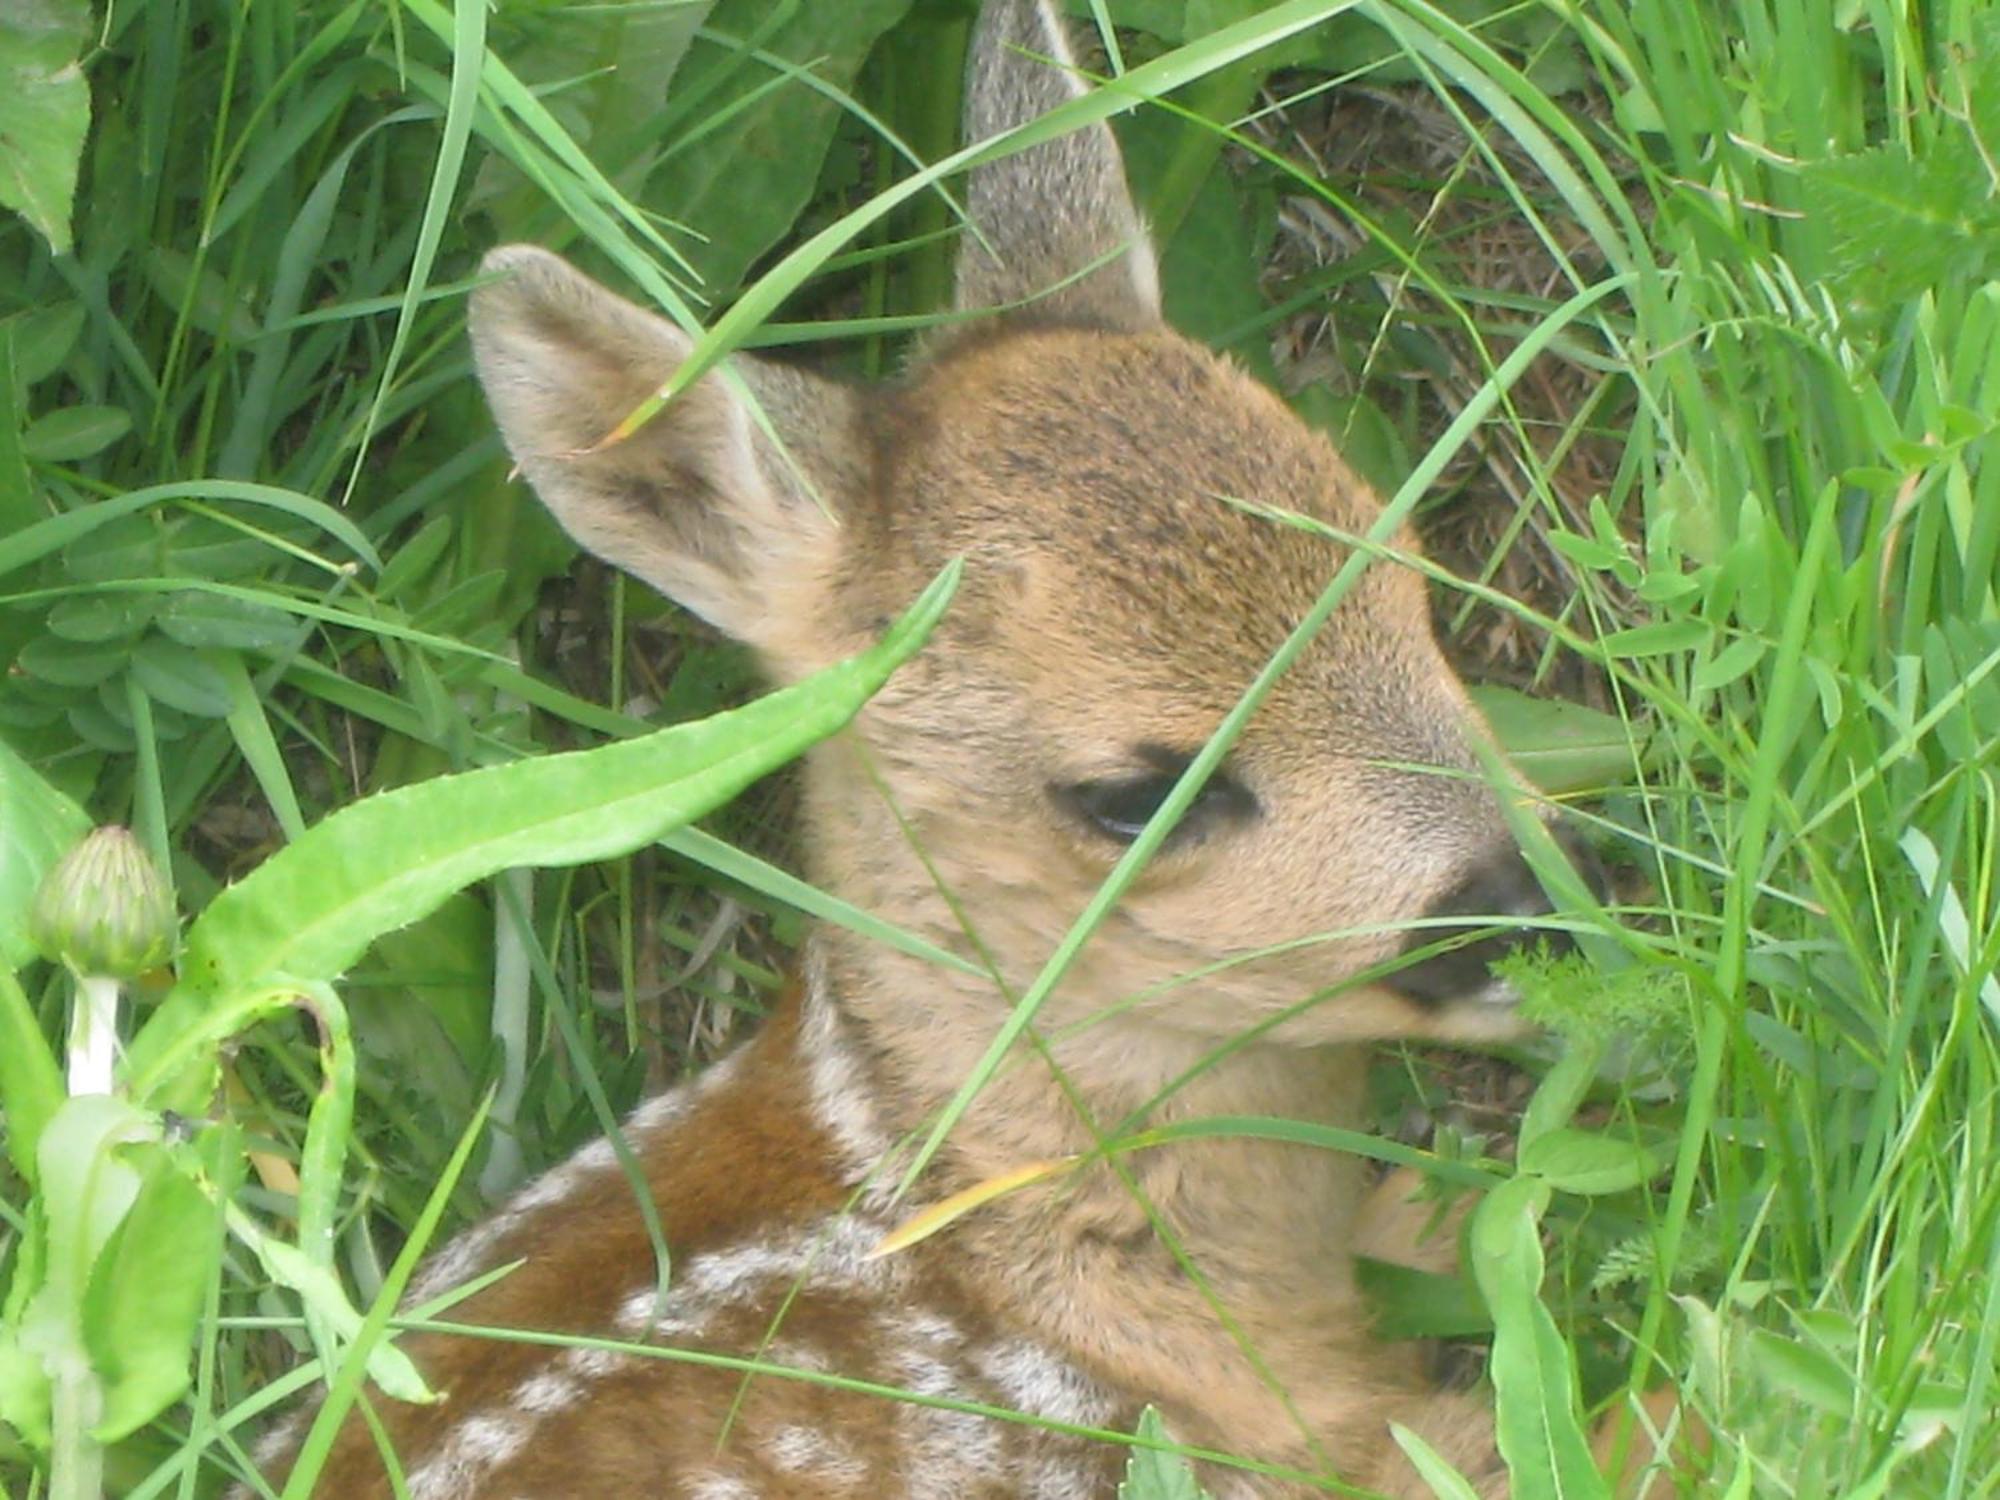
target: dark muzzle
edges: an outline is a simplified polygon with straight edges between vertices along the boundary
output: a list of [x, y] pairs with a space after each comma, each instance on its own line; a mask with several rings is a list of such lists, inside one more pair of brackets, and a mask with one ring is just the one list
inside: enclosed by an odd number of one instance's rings
[[[1428, 920], [1464, 919], [1449, 926], [1412, 927], [1404, 940], [1404, 954], [1437, 948], [1385, 978], [1385, 985], [1424, 1005], [1437, 1005], [1473, 998], [1492, 985], [1491, 965], [1519, 948], [1544, 944], [1551, 953], [1573, 952], [1575, 944], [1569, 933], [1529, 923], [1530, 919], [1550, 914], [1555, 909], [1519, 850], [1511, 847], [1480, 867], [1423, 914]], [[1555, 837], [1587, 883], [1601, 896], [1609, 895], [1605, 869], [1589, 846], [1568, 830], [1556, 829]]]

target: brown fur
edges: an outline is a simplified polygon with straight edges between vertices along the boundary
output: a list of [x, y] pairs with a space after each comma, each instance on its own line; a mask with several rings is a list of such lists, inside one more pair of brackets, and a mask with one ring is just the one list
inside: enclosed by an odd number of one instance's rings
[[[612, 1336], [753, 1358], [1119, 1431], [1154, 1404], [1179, 1440], [1320, 1477], [1318, 1483], [1204, 1468], [1219, 1496], [1309, 1494], [1338, 1482], [1427, 1495], [1388, 1437], [1392, 1420], [1413, 1427], [1494, 1497], [1505, 1492], [1483, 1398], [1423, 1390], [1407, 1358], [1372, 1341], [1353, 1280], [1352, 1251], [1433, 1259], [1391, 1193], [1370, 1203], [1357, 1162], [1319, 1150], [1246, 1140], [1191, 1141], [1088, 1170], [1001, 1198], [888, 1262], [860, 1260], [857, 1247], [902, 1215], [1025, 1163], [1089, 1152], [1101, 1130], [1150, 1105], [1154, 1122], [1246, 1113], [1355, 1124], [1366, 1041], [1503, 1036], [1518, 1022], [1492, 985], [1428, 1001], [1355, 976], [1399, 952], [1407, 925], [1514, 855], [1470, 741], [1482, 731], [1432, 638], [1421, 580], [1386, 564], [1370, 568], [1231, 751], [1232, 806], [1201, 805], [1070, 968], [1037, 1021], [1044, 1049], [1015, 1058], [974, 1103], [912, 1198], [891, 1208], [880, 1184], [958, 1085], [1120, 853], [1065, 790], [1157, 772], [1159, 755], [1198, 749], [1328, 582], [1343, 550], [1228, 503], [1269, 502], [1360, 532], [1380, 507], [1338, 455], [1263, 387], [1162, 325], [1152, 264], [1109, 134], [1099, 126], [975, 172], [968, 198], [992, 248], [964, 252], [959, 304], [1017, 303], [1099, 261], [1061, 293], [937, 342], [904, 384], [865, 392], [737, 356], [621, 444], [599, 440], [687, 356], [689, 337], [535, 250], [497, 251], [472, 312], [478, 367], [516, 461], [573, 535], [755, 647], [775, 679], [793, 680], [861, 646], [951, 557], [966, 559], [963, 588], [933, 641], [806, 770], [805, 828], [815, 879], [847, 900], [995, 970], [972, 979], [831, 929], [812, 938], [805, 993], [726, 1068], [629, 1131], [675, 1251], [674, 1292], [652, 1308], [653, 1256], [625, 1180], [602, 1148], [559, 1170], [446, 1256], [426, 1292], [514, 1258], [521, 1266], [453, 1315], [497, 1327]], [[425, 1335], [407, 1347], [450, 1400], [431, 1410], [376, 1403], [418, 1496], [1109, 1495], [1122, 1457], [1114, 1445], [802, 1381], [660, 1359], [575, 1357], [537, 1345]], [[972, 126], [999, 132], [1062, 102], [1074, 85], [1022, 54], [1065, 55], [1043, 0], [989, 0], [973, 69]], [[341, 1497], [387, 1493], [371, 1437], [350, 1422], [323, 1487]], [[1151, 1105], [1223, 1042], [1324, 996]]]

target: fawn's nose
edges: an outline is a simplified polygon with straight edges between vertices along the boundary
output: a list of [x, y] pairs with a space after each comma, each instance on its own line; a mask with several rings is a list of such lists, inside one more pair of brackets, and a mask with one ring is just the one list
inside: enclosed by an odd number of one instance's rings
[[[1575, 944], [1569, 933], [1524, 922], [1555, 910], [1522, 854], [1511, 846], [1474, 870], [1423, 914], [1430, 923], [1449, 923], [1413, 927], [1405, 937], [1402, 952], [1409, 953], [1448, 944], [1386, 977], [1384, 983], [1411, 999], [1430, 1005], [1476, 998], [1511, 999], [1492, 979], [1491, 964], [1519, 948], [1544, 943], [1553, 954], [1573, 950]], [[1558, 828], [1553, 834], [1589, 886], [1601, 897], [1608, 894], [1608, 880], [1602, 863], [1588, 845], [1570, 831]]]

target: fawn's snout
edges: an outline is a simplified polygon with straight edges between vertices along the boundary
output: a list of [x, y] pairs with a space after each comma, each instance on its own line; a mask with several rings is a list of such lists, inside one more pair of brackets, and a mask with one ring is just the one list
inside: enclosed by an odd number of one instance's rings
[[[1508, 1005], [1515, 997], [1510, 987], [1492, 976], [1493, 965], [1518, 950], [1540, 946], [1552, 953], [1570, 952], [1576, 946], [1570, 932], [1539, 921], [1557, 910], [1519, 848], [1507, 845], [1473, 868], [1424, 913], [1424, 922], [1408, 931], [1402, 952], [1424, 955], [1390, 975], [1389, 986], [1408, 998], [1430, 1007], [1470, 999]], [[1608, 884], [1602, 864], [1588, 844], [1567, 828], [1557, 828], [1556, 841], [1594, 891], [1603, 896]]]

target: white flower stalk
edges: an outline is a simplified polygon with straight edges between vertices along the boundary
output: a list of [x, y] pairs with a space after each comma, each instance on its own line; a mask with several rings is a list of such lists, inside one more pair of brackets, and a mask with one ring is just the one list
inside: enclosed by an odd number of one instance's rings
[[112, 1093], [118, 1034], [117, 1021], [120, 981], [104, 976], [78, 976], [76, 998], [71, 1012], [67, 1045], [67, 1081], [70, 1096]]

